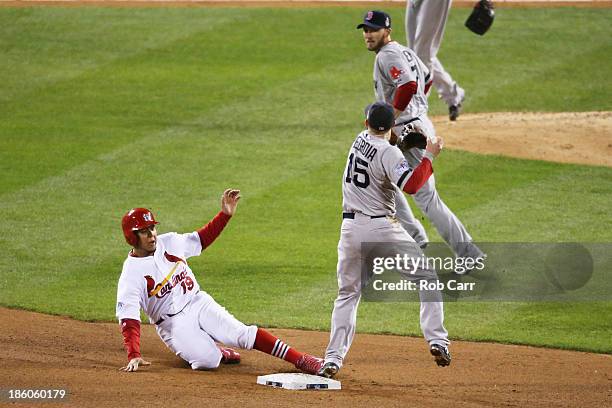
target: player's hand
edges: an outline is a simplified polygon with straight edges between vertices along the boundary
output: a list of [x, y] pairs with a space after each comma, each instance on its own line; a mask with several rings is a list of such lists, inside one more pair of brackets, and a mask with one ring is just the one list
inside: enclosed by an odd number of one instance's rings
[[129, 361], [129, 362], [127, 366], [123, 367], [120, 368], [121, 371], [130, 372], [137, 371], [139, 367], [139, 365], [146, 366], [152, 365], [151, 364], [151, 363], [144, 360], [145, 359], [139, 358], [134, 358]]
[[428, 138], [427, 142], [426, 151], [432, 153], [434, 157], [437, 157], [443, 148], [444, 144], [442, 137], [438, 137], [436, 142], [432, 142], [431, 139]]
[[222, 212], [227, 215], [231, 216], [235, 213], [238, 201], [241, 197], [240, 194], [240, 190], [230, 189], [226, 189], [222, 195], [221, 208]]

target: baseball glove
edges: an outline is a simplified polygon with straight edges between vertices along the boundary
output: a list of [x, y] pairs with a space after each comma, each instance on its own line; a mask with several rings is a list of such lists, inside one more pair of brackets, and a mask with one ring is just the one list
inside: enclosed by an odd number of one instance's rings
[[493, 4], [491, 0], [480, 0], [474, 7], [473, 11], [465, 22], [465, 26], [473, 32], [480, 35], [484, 35], [486, 33], [493, 23], [495, 15]]
[[403, 128], [399, 139], [397, 145], [402, 151], [406, 151], [412, 148], [416, 147], [421, 149], [425, 149], [427, 145], [427, 139], [425, 135], [417, 128], [411, 124], [406, 124]]

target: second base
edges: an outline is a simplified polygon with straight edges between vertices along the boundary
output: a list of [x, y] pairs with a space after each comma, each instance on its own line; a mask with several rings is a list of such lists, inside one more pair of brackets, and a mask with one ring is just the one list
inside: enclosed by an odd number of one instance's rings
[[293, 390], [306, 390], [310, 389], [315, 390], [341, 390], [341, 384], [339, 381], [318, 376], [300, 373], [279, 373], [257, 377], [257, 384]]

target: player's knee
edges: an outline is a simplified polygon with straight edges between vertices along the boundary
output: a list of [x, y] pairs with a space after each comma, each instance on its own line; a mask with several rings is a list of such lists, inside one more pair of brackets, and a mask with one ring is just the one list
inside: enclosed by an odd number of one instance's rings
[[217, 353], [213, 353], [213, 355], [202, 358], [195, 360], [190, 363], [192, 370], [212, 370], [218, 368], [220, 364], [221, 358], [221, 352]]
[[253, 325], [249, 326], [244, 325], [244, 326], [239, 332], [236, 339], [236, 346], [243, 349], [252, 349], [254, 344], [257, 333], [258, 327]]
[[423, 189], [419, 190], [415, 196], [415, 201], [419, 207], [422, 211], [427, 212], [436, 205], [439, 200], [435, 188], [431, 188]]
[[336, 301], [343, 302], [352, 300], [359, 297], [360, 295], [360, 291], [355, 289], [354, 287], [343, 287], [338, 291], [338, 295]]

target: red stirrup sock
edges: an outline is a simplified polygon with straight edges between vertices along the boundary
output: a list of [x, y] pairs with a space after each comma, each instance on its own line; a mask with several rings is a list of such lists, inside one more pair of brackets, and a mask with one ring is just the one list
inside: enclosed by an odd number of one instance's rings
[[253, 348], [260, 351], [285, 360], [295, 365], [302, 356], [303, 354], [295, 350], [279, 339], [275, 336], [263, 329], [258, 328], [255, 341]]

